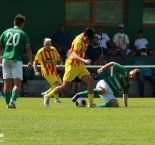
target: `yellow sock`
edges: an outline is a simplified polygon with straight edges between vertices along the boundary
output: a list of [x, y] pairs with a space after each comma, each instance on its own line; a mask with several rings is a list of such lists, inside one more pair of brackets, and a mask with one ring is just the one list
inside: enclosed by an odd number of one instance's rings
[[89, 107], [92, 103], [93, 105], [94, 94], [88, 94], [88, 105]]
[[55, 100], [58, 100], [59, 98], [59, 94], [55, 94], [54, 96]]
[[50, 91], [50, 92], [46, 94], [46, 97], [49, 99], [56, 94], [52, 91], [54, 90]]
[[47, 94], [53, 89], [51, 88], [47, 90], [46, 93]]

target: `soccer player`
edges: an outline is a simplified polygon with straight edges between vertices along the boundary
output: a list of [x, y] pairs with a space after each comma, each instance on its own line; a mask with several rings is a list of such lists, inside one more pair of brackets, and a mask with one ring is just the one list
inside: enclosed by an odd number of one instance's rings
[[[41, 69], [42, 75], [47, 81], [50, 84], [51, 88], [42, 94], [44, 95], [50, 93], [51, 90], [58, 86], [62, 84], [61, 78], [60, 78], [56, 68], [57, 61], [61, 63], [60, 67], [62, 67], [62, 61], [61, 57], [55, 47], [51, 46], [52, 45], [51, 40], [52, 39], [46, 38], [45, 38], [43, 42], [43, 47], [39, 49], [34, 59], [33, 65], [35, 74], [36, 76], [40, 76], [40, 74], [37, 68], [37, 64], [40, 63], [41, 65]], [[59, 95], [57, 94], [54, 95], [55, 101], [55, 103], [61, 103], [61, 101], [59, 99]], [[47, 107], [49, 103], [45, 105]]]
[[[129, 72], [128, 71], [126, 68], [119, 64], [114, 62], [111, 62], [98, 69], [98, 73], [100, 74], [107, 69], [113, 66], [114, 68], [114, 74], [111, 76], [103, 80], [100, 80], [97, 84], [95, 90], [94, 88], [94, 93], [99, 94], [99, 96], [106, 102], [103, 104], [97, 104], [96, 107], [117, 107], [120, 105], [115, 97], [116, 96], [120, 93], [123, 93], [124, 106], [127, 107], [128, 107], [128, 103], [127, 101], [128, 95], [128, 91], [130, 87], [130, 80], [134, 80], [138, 78], [140, 74], [140, 70], [138, 69], [134, 69]], [[86, 97], [88, 93], [88, 91], [83, 91], [85, 92], [80, 92], [73, 96], [72, 101], [74, 102], [80, 97]]]
[[85, 52], [90, 41], [94, 36], [94, 32], [93, 28], [89, 27], [85, 28], [84, 32], [79, 35], [73, 40], [70, 52], [65, 64], [65, 72], [63, 78], [63, 84], [53, 89], [51, 92], [44, 96], [44, 105], [48, 104], [50, 97], [67, 89], [72, 81], [73, 80], [77, 77], [86, 83], [88, 87], [88, 107], [93, 107], [93, 102], [94, 94], [93, 90], [94, 86], [94, 81], [89, 72], [86, 68], [84, 64], [90, 64], [92, 60], [88, 59], [84, 59], [85, 55]]
[[[24, 16], [19, 14], [19, 15], [16, 16], [14, 20], [14, 27], [12, 28], [10, 28], [4, 31], [0, 37], [0, 59], [2, 62], [3, 73], [4, 85], [4, 95], [7, 107], [10, 108], [16, 108], [15, 103], [20, 91], [21, 81], [22, 79], [23, 81], [23, 74], [22, 63], [23, 65], [22, 58], [22, 53], [25, 48], [29, 60], [28, 67], [32, 67], [32, 62], [33, 64], [32, 57], [32, 53], [30, 45], [29, 39], [26, 33], [22, 30], [24, 26], [25, 22], [25, 18]], [[12, 87], [12, 78], [14, 84], [13, 89], [11, 89]], [[4, 48], [4, 52], [2, 57], [2, 55], [2, 48]], [[11, 101], [10, 99], [11, 97]]]

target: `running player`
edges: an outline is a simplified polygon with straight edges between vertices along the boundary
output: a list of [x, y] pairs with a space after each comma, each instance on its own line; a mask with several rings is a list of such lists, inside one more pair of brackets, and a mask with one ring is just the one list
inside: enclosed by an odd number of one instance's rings
[[54, 95], [59, 93], [67, 89], [72, 81], [73, 80], [77, 77], [86, 83], [88, 87], [88, 107], [93, 107], [93, 102], [94, 94], [93, 90], [94, 86], [94, 81], [89, 72], [86, 68], [84, 64], [90, 64], [92, 60], [88, 59], [84, 59], [85, 55], [85, 52], [90, 41], [94, 36], [94, 32], [93, 28], [89, 27], [87, 27], [82, 34], [79, 35], [73, 40], [70, 52], [65, 64], [65, 72], [62, 85], [55, 88], [49, 93], [48, 94], [44, 96], [44, 104], [46, 107], [48, 103], [51, 96], [52, 97]]

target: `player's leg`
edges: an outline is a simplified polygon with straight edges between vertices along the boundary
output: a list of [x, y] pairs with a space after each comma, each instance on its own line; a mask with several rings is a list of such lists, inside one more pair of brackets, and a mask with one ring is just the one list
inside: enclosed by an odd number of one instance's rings
[[[78, 98], [83, 97], [81, 98], [86, 98], [88, 95], [88, 90], [86, 91], [84, 91], [76, 93], [72, 98], [72, 101], [75, 102]], [[100, 94], [103, 94], [105, 90], [103, 89], [105, 88], [97, 87], [99, 88], [94, 88], [93, 92], [94, 90], [94, 95], [96, 96]], [[97, 84], [97, 85], [100, 84], [100, 80]], [[102, 81], [102, 80], [101, 79], [101, 81]]]
[[70, 84], [70, 82], [63, 81], [62, 85], [56, 87], [51, 91], [47, 94], [44, 96], [49, 99], [50, 98], [55, 95], [64, 91], [67, 90]]
[[[44, 93], [43, 95], [44, 99], [44, 103], [43, 101], [44, 105], [44, 106], [48, 107], [49, 106], [49, 102], [50, 98], [54, 96], [56, 104], [57, 103], [61, 103], [59, 100], [59, 94], [54, 94], [56, 95], [51, 96], [51, 91], [58, 86], [62, 84], [62, 82], [59, 76], [54, 75], [50, 75], [49, 77], [49, 75], [45, 75], [44, 77], [50, 85], [52, 87], [45, 92]], [[48, 96], [49, 96], [49, 98], [45, 97]]]
[[17, 99], [17, 98], [19, 95], [21, 84], [21, 80], [19, 78], [15, 78], [14, 80], [13, 78], [14, 84], [12, 91], [12, 94], [10, 102], [8, 106], [8, 108], [16, 108], [15, 103]]
[[16, 108], [15, 103], [17, 99], [17, 98], [19, 95], [20, 90], [21, 86], [21, 82], [23, 79], [23, 72], [22, 65], [22, 61], [14, 61], [12, 60], [11, 64], [12, 78], [13, 76], [14, 85], [12, 91], [12, 96], [10, 102], [8, 106], [8, 108]]
[[88, 92], [88, 107], [93, 107], [94, 105], [93, 106], [94, 92], [94, 80], [87, 69], [86, 68], [84, 65], [83, 67], [79, 68], [81, 69], [76, 71], [79, 71], [78, 77], [87, 84]]
[[113, 94], [112, 90], [111, 89], [107, 83], [103, 80], [102, 80], [98, 82], [96, 86], [97, 89], [100, 90], [100, 94], [99, 95], [101, 98], [105, 103], [101, 104], [98, 104], [95, 106], [103, 108], [104, 107], [118, 107], [118, 105], [119, 107], [118, 102]]
[[11, 66], [10, 62], [12, 61], [4, 59], [2, 61], [2, 66], [3, 70], [2, 68], [3, 73], [1, 74], [3, 74], [4, 84], [3, 90], [4, 94], [5, 101], [7, 106], [8, 106], [10, 101], [11, 95], [12, 80]]
[[[60, 77], [58, 75], [57, 77], [58, 81], [57, 82], [53, 84], [53, 89], [57, 87], [58, 85], [59, 87], [62, 83], [62, 81]], [[54, 95], [55, 101], [55, 103], [61, 103], [61, 101], [59, 99], [59, 93], [58, 93]]]
[[12, 79], [8, 78], [9, 79], [4, 79], [4, 87], [3, 88], [4, 96], [6, 104], [7, 105], [9, 105], [11, 96], [11, 91]]

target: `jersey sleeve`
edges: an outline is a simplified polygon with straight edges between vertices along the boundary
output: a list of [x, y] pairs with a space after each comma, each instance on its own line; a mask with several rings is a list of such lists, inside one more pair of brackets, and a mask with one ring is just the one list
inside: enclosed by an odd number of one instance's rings
[[117, 63], [115, 63], [114, 66], [114, 68], [123, 73], [127, 72], [127, 69], [121, 65]]
[[41, 58], [40, 51], [38, 51], [34, 59], [35, 62], [40, 63], [41, 63]]

